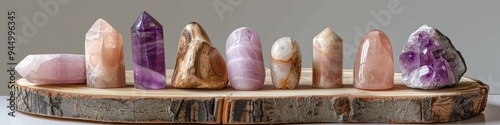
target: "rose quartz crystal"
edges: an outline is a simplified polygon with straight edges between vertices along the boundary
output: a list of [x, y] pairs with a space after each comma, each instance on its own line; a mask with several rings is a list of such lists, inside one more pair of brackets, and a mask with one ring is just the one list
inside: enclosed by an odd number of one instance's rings
[[22, 60], [15, 68], [18, 73], [27, 80], [32, 83], [37, 84], [51, 84], [74, 83], [83, 83], [86, 81], [85, 68], [85, 55], [69, 54], [40, 54], [38, 55], [29, 55]]
[[393, 54], [391, 44], [389, 39], [385, 33], [379, 30], [372, 30], [367, 33], [362, 39], [359, 45], [355, 61], [354, 68], [353, 76], [354, 80], [354, 87], [359, 89], [372, 90], [382, 90], [389, 89], [393, 88], [394, 84], [394, 69]]

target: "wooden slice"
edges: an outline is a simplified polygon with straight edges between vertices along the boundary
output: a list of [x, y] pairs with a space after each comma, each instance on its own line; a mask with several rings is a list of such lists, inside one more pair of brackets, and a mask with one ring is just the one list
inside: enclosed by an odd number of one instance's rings
[[311, 88], [312, 73], [310, 68], [304, 68], [302, 72], [301, 81], [296, 90], [276, 90], [271, 82], [269, 70], [266, 70], [266, 82], [262, 90], [252, 91], [240, 91], [227, 87], [221, 90], [175, 89], [170, 85], [172, 70], [167, 70], [168, 89], [158, 90], [142, 90], [133, 88], [133, 75], [131, 71], [127, 71], [127, 86], [122, 88], [100, 89], [86, 87], [86, 84], [44, 85], [35, 85], [23, 79], [19, 79], [11, 91], [15, 92], [17, 110], [22, 112], [39, 115], [62, 118], [109, 122], [138, 123], [198, 123], [221, 124], [262, 123], [266, 124], [273, 123], [339, 122], [347, 123], [354, 122], [383, 123], [425, 123], [458, 121], [476, 116], [485, 109], [489, 87], [480, 81], [471, 78], [463, 77], [458, 85], [454, 87], [435, 90], [423, 90], [407, 88], [402, 82], [400, 74], [395, 74], [395, 85], [393, 89], [384, 91], [370, 91], [355, 89], [352, 85], [352, 70], [344, 70], [344, 88], [321, 89]]

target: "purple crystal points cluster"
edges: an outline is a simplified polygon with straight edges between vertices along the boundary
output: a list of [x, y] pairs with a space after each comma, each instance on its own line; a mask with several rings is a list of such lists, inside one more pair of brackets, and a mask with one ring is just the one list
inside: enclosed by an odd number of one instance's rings
[[133, 68], [134, 72], [135, 87], [141, 89], [161, 89], [165, 88], [166, 84], [165, 73], [164, 46], [163, 29], [162, 25], [146, 12], [144, 10], [140, 15], [132, 27], [131, 30]]
[[427, 25], [423, 25], [416, 31], [410, 35], [408, 42], [399, 58], [402, 74], [403, 82], [409, 87], [423, 89], [437, 89], [449, 86], [452, 86], [458, 83], [460, 79], [466, 71], [466, 64], [460, 52], [455, 49], [449, 38], [436, 29]]

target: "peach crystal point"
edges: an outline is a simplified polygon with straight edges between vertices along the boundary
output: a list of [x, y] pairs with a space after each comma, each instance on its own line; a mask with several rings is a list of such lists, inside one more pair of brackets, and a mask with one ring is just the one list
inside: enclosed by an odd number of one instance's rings
[[102, 19], [98, 19], [91, 27], [87, 33], [85, 41], [86, 68], [87, 72], [87, 86], [92, 87], [99, 88], [103, 88], [120, 87], [125, 86], [125, 77], [124, 58], [122, 37], [109, 23]]

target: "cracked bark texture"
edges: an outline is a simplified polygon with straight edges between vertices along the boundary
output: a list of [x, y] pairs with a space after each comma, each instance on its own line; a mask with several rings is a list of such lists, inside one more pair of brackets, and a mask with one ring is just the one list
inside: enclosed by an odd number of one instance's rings
[[93, 121], [114, 122], [133, 123], [207, 123], [215, 124], [220, 123], [219, 117], [221, 102], [221, 98], [204, 98], [188, 97], [170, 98], [148, 97], [138, 97], [108, 96], [83, 95], [68, 93], [62, 93], [33, 89], [17, 85], [14, 89], [15, 93], [17, 110], [23, 112], [33, 114], [62, 118], [90, 120]]
[[[309, 67], [302, 70], [301, 83], [295, 90], [279, 90], [275, 89], [269, 76], [270, 71], [266, 69], [266, 82], [262, 89], [254, 91], [238, 91], [228, 87], [222, 90], [174, 89], [170, 86], [163, 90], [143, 90], [135, 89], [131, 84], [123, 88], [103, 89], [89, 88], [85, 84], [57, 85], [34, 85], [23, 79], [18, 80], [11, 89], [15, 94], [15, 104], [18, 111], [26, 113], [59, 118], [88, 120], [93, 121], [130, 123], [194, 123], [223, 124], [254, 124], [330, 122], [351, 123], [426, 123], [458, 121], [470, 118], [479, 114], [485, 109], [489, 88], [487, 84], [475, 79], [463, 77], [461, 82], [455, 87], [436, 90], [426, 90], [410, 89], [402, 84], [400, 76], [395, 77], [396, 84], [394, 89], [383, 91], [369, 91], [356, 89], [348, 82], [352, 82], [352, 70], [344, 70], [344, 88], [328, 89], [316, 89], [312, 87], [312, 71]], [[133, 75], [131, 71], [127, 71], [127, 81], [133, 81]], [[168, 82], [173, 71], [168, 69], [167, 75]]]
[[283, 123], [298, 123], [321, 122], [358, 123], [421, 123], [448, 122], [461, 120], [470, 118], [477, 115], [483, 111], [486, 103], [487, 95], [480, 93], [472, 93], [448, 96], [420, 97], [401, 97], [397, 98], [391, 97], [360, 97], [338, 96], [316, 96], [294, 97], [268, 98], [232, 98], [225, 101], [225, 108], [228, 108], [228, 112], [224, 112], [223, 122], [229, 124], [256, 123], [256, 124]]

